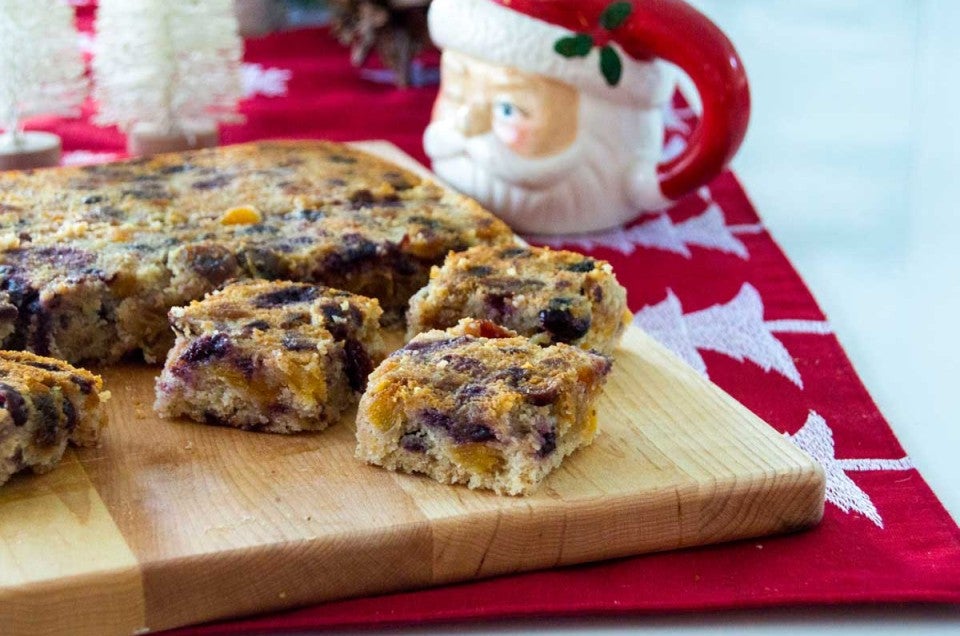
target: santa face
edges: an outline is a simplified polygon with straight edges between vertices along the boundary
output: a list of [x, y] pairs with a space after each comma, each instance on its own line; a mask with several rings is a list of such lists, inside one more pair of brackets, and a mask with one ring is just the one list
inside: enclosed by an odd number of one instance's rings
[[433, 118], [453, 120], [462, 134], [468, 137], [493, 132], [505, 146], [520, 157], [533, 158], [555, 155], [571, 145], [577, 134], [578, 92], [571, 86], [559, 81], [509, 68], [485, 63], [449, 50], [442, 57], [443, 82], [441, 93], [435, 105]]
[[655, 168], [662, 142], [662, 122], [659, 109], [642, 110], [593, 96], [559, 80], [489, 63], [447, 49], [442, 56], [442, 89], [434, 108], [433, 119], [425, 134], [425, 148], [439, 177], [457, 189], [477, 199], [519, 231], [534, 233], [570, 233], [612, 227], [636, 215], [637, 208], [632, 195], [640, 173], [644, 187], [656, 186]]

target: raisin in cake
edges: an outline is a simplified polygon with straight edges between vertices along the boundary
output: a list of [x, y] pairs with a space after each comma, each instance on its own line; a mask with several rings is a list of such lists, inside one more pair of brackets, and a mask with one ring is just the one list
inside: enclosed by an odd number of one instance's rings
[[412, 298], [407, 316], [408, 338], [424, 331], [451, 327], [464, 317], [487, 319], [517, 332], [540, 344], [565, 343], [610, 354], [615, 348], [632, 317], [627, 307], [625, 289], [618, 283], [609, 264], [577, 253], [533, 247], [478, 246], [461, 253], [450, 253], [442, 267], [432, 270], [430, 283]]
[[501, 494], [525, 494], [531, 492], [569, 454], [593, 441], [597, 426], [595, 402], [612, 363], [608, 357], [564, 344], [542, 347], [488, 321], [466, 319], [453, 329], [424, 332], [386, 359], [370, 377], [368, 389], [361, 400], [357, 420], [357, 457], [392, 470], [423, 473], [443, 483], [463, 483], [472, 488], [489, 488]]
[[321, 286], [288, 282], [247, 281], [235, 283], [185, 307], [172, 308], [169, 319], [178, 338], [156, 383], [156, 411], [164, 417], [183, 415], [202, 422], [277, 433], [321, 430], [338, 421], [345, 410], [355, 405], [372, 369], [387, 355], [379, 326], [381, 310], [376, 300]]
[[14, 473], [30, 468], [36, 473], [48, 472], [60, 461], [68, 443], [78, 446], [94, 446], [98, 443], [101, 427], [106, 423], [106, 415], [103, 405], [110, 393], [104, 392], [101, 378], [85, 370], [75, 368], [62, 361], [38, 356], [27, 352], [0, 351], [0, 484], [6, 482]]
[[259, 143], [142, 158], [113, 164], [0, 174], [0, 347], [30, 351], [72, 361], [113, 362], [129, 352], [143, 351], [148, 360], [162, 359], [173, 342], [165, 317], [171, 307], [188, 304], [233, 278], [279, 279], [324, 284], [376, 298], [387, 312], [400, 316], [412, 294], [427, 282], [431, 266], [440, 263], [448, 252], [484, 243], [502, 244], [514, 241], [510, 228], [473, 202], [387, 162], [344, 145], [321, 141]]

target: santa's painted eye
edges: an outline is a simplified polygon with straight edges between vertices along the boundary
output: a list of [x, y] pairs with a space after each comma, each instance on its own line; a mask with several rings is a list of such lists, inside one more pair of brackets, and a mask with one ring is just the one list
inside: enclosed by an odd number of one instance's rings
[[495, 115], [504, 119], [513, 119], [519, 116], [521, 113], [520, 109], [514, 104], [508, 101], [498, 101], [495, 105]]

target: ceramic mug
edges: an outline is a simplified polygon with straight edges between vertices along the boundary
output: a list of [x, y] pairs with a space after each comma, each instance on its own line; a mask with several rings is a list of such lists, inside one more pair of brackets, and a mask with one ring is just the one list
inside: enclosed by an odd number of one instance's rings
[[[483, 204], [521, 232], [539, 234], [576, 233], [618, 226], [645, 211], [661, 209], [716, 177], [731, 159], [745, 136], [750, 112], [750, 92], [742, 62], [728, 38], [702, 14], [680, 0], [433, 0], [429, 17], [431, 36], [442, 51], [440, 92], [423, 142], [438, 177]], [[683, 153], [663, 163], [664, 112], [676, 89], [673, 67], [667, 61], [686, 71], [699, 92], [704, 112]]]

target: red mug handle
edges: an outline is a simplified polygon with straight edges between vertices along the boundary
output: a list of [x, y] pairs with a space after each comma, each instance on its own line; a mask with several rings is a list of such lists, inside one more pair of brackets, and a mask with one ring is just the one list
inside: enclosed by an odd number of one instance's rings
[[703, 106], [703, 114], [683, 154], [657, 167], [661, 191], [668, 199], [675, 200], [707, 183], [720, 173], [735, 154], [743, 141], [749, 121], [751, 100], [747, 77], [742, 63], [731, 42], [719, 28], [705, 16], [681, 0], [646, 0], [632, 4], [636, 13], [624, 27], [635, 31], [629, 35], [649, 46], [650, 54], [674, 63], [687, 73], [698, 90]]

